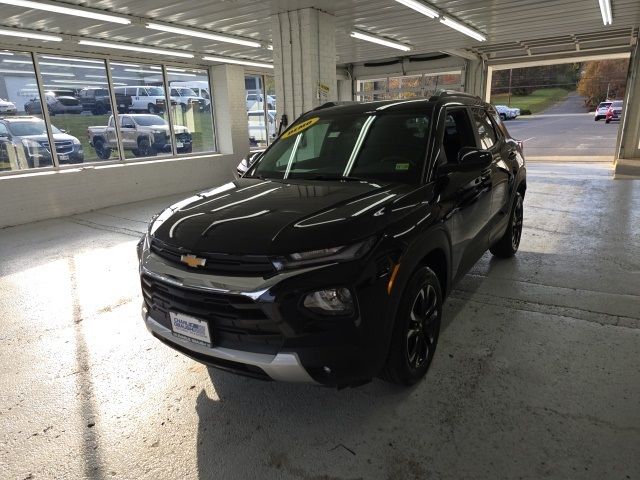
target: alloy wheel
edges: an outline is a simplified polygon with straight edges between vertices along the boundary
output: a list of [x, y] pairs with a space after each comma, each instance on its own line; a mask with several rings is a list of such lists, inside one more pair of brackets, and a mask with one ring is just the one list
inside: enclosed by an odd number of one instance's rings
[[410, 367], [415, 370], [420, 368], [427, 363], [433, 355], [437, 339], [440, 314], [438, 306], [438, 298], [435, 290], [432, 285], [425, 285], [417, 294], [413, 302], [409, 318], [406, 340], [406, 345], [407, 359]]
[[521, 238], [523, 226], [523, 205], [522, 196], [518, 195], [516, 200], [516, 204], [514, 209], [514, 213], [512, 221], [512, 247], [514, 251], [518, 249]]

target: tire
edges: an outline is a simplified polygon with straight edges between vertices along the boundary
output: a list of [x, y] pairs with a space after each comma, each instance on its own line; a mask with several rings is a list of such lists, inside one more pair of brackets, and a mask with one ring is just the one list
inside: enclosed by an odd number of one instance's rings
[[91, 112], [95, 115], [102, 115], [106, 114], [108, 110], [107, 109], [105, 105], [101, 103], [97, 103], [94, 108], [93, 112]]
[[606, 119], [605, 122], [606, 124], [610, 124], [611, 120], [610, 119]]
[[518, 249], [522, 235], [523, 221], [523, 195], [518, 191], [514, 199], [508, 226], [504, 234], [494, 245], [490, 247], [490, 252], [495, 256], [501, 258], [508, 258], [514, 256]]
[[422, 379], [426, 374], [433, 359], [440, 331], [443, 298], [440, 283], [436, 275], [430, 268], [422, 267], [415, 271], [406, 286], [395, 318], [393, 334], [386, 364], [379, 376], [392, 383], [408, 386], [413, 385]]
[[506, 121], [507, 119], [506, 114], [502, 113], [499, 114], [499, 115], [502, 121]]
[[94, 148], [99, 159], [103, 160], [107, 160], [110, 158], [112, 150], [111, 148], [105, 146], [105, 143], [103, 139], [99, 138], [94, 140]]
[[150, 144], [149, 139], [143, 138], [138, 141], [138, 156], [143, 157], [148, 157], [155, 156], [157, 153], [154, 147]]
[[158, 108], [155, 106], [157, 105], [149, 104], [148, 107], [148, 112], [151, 114], [157, 114], [158, 112]]
[[599, 121], [600, 117], [599, 116], [595, 116], [594, 121], [597, 121], [595, 122]]

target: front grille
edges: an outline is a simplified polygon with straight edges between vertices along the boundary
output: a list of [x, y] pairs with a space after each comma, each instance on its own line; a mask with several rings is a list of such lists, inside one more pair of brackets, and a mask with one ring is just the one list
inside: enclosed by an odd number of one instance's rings
[[[57, 154], [67, 154], [73, 152], [73, 141], [55, 141], [56, 148]], [[42, 147], [49, 150], [49, 142], [41, 142]]]
[[78, 106], [80, 105], [80, 101], [76, 99], [72, 98], [66, 98], [58, 97], [57, 99], [62, 105], [67, 106]]
[[191, 143], [192, 139], [192, 136], [188, 133], [179, 133], [181, 134], [176, 134], [176, 139], [178, 142], [187, 143]]
[[143, 297], [152, 318], [171, 330], [169, 311], [182, 313], [199, 319], [208, 321], [214, 346], [255, 352], [276, 354], [281, 347], [284, 339], [277, 323], [269, 318], [256, 302], [244, 296], [204, 291], [175, 286], [161, 281], [147, 275], [142, 275], [141, 282]]
[[169, 245], [156, 240], [152, 240], [151, 245], [151, 251], [161, 257], [189, 271], [194, 270], [180, 261], [182, 255], [189, 254], [193, 254], [200, 258], [206, 259], [205, 267], [198, 267], [198, 270], [224, 275], [239, 276], [261, 276], [265, 277], [275, 274], [276, 270], [268, 257], [263, 255], [236, 255], [213, 253], [192, 252]]

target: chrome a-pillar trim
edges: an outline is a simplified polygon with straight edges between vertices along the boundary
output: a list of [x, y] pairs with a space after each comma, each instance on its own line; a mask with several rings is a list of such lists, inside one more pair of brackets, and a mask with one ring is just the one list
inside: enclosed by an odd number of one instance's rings
[[264, 354], [242, 351], [219, 347], [207, 347], [181, 339], [173, 335], [170, 329], [163, 326], [148, 315], [147, 309], [143, 305], [142, 315], [148, 330], [165, 339], [186, 349], [214, 358], [255, 366], [261, 369], [275, 381], [318, 384], [315, 380], [311, 377], [302, 365], [297, 354], [292, 352], [282, 352], [275, 355]]
[[141, 256], [140, 267], [140, 273], [148, 275], [157, 279], [176, 286], [205, 291], [241, 295], [256, 300], [271, 288], [280, 282], [291, 277], [330, 266], [335, 264], [327, 264], [282, 272], [266, 279], [262, 277], [246, 277], [224, 276], [196, 270], [190, 271], [177, 268], [149, 250], [146, 242]]

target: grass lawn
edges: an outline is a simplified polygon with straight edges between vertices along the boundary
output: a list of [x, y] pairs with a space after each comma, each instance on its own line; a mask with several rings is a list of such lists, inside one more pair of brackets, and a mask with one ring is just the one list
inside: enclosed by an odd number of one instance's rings
[[[569, 91], [562, 88], [547, 88], [533, 91], [530, 95], [522, 96], [511, 95], [511, 107], [530, 110], [532, 114], [538, 113], [548, 108], [559, 101], [563, 99], [568, 95]], [[495, 105], [508, 105], [508, 93], [492, 94], [490, 102]]]

